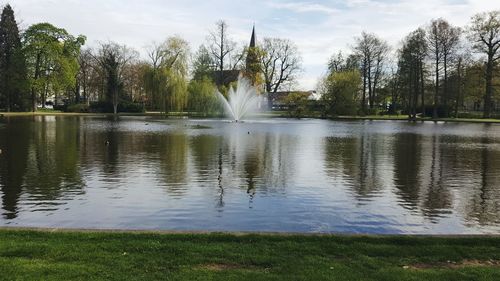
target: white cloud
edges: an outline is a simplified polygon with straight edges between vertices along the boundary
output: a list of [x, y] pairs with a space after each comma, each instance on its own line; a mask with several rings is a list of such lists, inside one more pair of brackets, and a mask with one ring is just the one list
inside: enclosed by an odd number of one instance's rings
[[272, 8], [289, 10], [296, 13], [305, 13], [316, 12], [328, 14], [335, 14], [339, 12], [339, 10], [323, 5], [318, 3], [304, 2], [269, 2], [268, 5]]

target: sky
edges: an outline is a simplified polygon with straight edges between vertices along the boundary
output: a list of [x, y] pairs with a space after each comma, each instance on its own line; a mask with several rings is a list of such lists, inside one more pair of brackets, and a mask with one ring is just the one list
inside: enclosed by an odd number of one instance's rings
[[472, 16], [476, 13], [500, 9], [500, 0], [332, 0], [316, 1], [298, 0], [215, 0], [209, 1], [177, 0], [11, 0], [0, 0], [0, 6], [9, 2], [16, 13], [16, 17], [22, 28], [38, 22], [48, 22], [65, 29], [73, 35], [83, 34], [87, 37], [89, 46], [95, 45], [100, 41], [113, 41], [130, 46], [145, 54], [145, 49], [154, 42], [160, 42], [173, 35], [178, 35], [190, 42], [192, 51], [196, 51], [199, 45], [205, 42], [207, 35], [214, 27], [215, 22], [223, 18], [229, 25], [229, 35], [237, 42], [248, 44], [253, 24], [256, 26], [257, 40], [267, 37], [276, 37], [289, 39], [295, 42], [303, 58], [303, 70], [296, 85], [297, 89], [310, 90], [315, 88], [318, 80], [326, 71], [326, 66], [329, 58], [338, 51], [349, 52], [355, 37], [363, 31], [374, 33], [388, 41], [394, 51], [399, 47], [402, 39], [409, 33], [417, 28], [425, 25], [432, 19], [441, 17], [458, 26], [466, 26]]

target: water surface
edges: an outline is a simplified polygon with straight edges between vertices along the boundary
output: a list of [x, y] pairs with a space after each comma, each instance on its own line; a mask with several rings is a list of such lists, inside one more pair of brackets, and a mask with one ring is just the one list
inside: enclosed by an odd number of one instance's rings
[[0, 118], [0, 225], [13, 226], [184, 230], [373, 233], [413, 233], [436, 234], [500, 233], [500, 125], [445, 123], [412, 123], [397, 121], [360, 121], [346, 122], [274, 119], [232, 123], [219, 120], [172, 120], [148, 117], [65, 117], [40, 116]]

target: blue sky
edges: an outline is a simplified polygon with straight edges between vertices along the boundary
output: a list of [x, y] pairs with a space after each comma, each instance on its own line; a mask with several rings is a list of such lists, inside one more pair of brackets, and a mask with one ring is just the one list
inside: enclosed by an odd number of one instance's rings
[[[67, 29], [70, 33], [87, 35], [90, 46], [99, 41], [112, 40], [135, 48], [141, 52], [154, 41], [162, 41], [170, 35], [180, 35], [191, 43], [192, 50], [196, 50], [200, 44], [204, 42], [207, 34], [217, 20], [224, 19], [230, 26], [230, 34], [235, 41], [248, 43], [252, 25], [256, 24], [258, 38], [269, 37], [278, 37], [291, 39], [297, 44], [303, 57], [303, 71], [297, 87], [303, 89], [314, 89], [318, 79], [325, 71], [327, 60], [335, 52], [349, 49], [355, 37], [363, 31], [373, 32], [384, 38], [392, 45], [394, 50], [398, 48], [400, 41], [405, 35], [434, 18], [442, 17], [448, 19], [452, 24], [463, 26], [467, 24], [471, 16], [478, 12], [500, 9], [500, 1], [496, 0], [330, 0], [321, 1], [263, 0], [218, 0], [213, 1], [171, 0], [11, 0], [10, 4], [14, 7], [18, 19], [24, 28], [34, 23], [46, 21]], [[6, 0], [0, 0], [0, 4], [7, 4]]]

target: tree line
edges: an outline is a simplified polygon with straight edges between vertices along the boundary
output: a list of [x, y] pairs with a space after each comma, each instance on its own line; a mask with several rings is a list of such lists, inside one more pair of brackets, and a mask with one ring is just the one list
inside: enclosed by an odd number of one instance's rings
[[[227, 23], [221, 20], [208, 32], [205, 42], [194, 53], [189, 43], [180, 36], [172, 36], [159, 43], [153, 43], [145, 49], [146, 58], [141, 58], [137, 50], [114, 42], [98, 42], [95, 47], [85, 47], [86, 37], [82, 35], [71, 35], [64, 29], [48, 23], [33, 24], [25, 30], [19, 30], [12, 8], [7, 4], [3, 9], [0, 21], [0, 111], [33, 111], [52, 103], [55, 108], [76, 112], [96, 111], [100, 112], [187, 111], [208, 114], [218, 114], [221, 110], [215, 90], [225, 94], [233, 85], [235, 75], [244, 74], [263, 92], [267, 93], [270, 107], [280, 91], [288, 91], [293, 87], [302, 70], [302, 59], [297, 47], [291, 40], [279, 38], [265, 38], [254, 47], [233, 40]], [[499, 86], [500, 10], [474, 15], [466, 27], [454, 26], [444, 19], [436, 19], [408, 34], [397, 49], [393, 48], [382, 38], [373, 33], [363, 32], [356, 37], [348, 53], [339, 52], [329, 59], [327, 74], [321, 78], [317, 89], [321, 94], [321, 100], [311, 105], [306, 95], [295, 93], [283, 100], [295, 111], [321, 110], [323, 115], [407, 114], [410, 119], [421, 117], [467, 117], [466, 112], [482, 112], [483, 118], [496, 117], [500, 105]]]
[[340, 52], [332, 56], [328, 64], [328, 72], [321, 80], [318, 90], [322, 93], [322, 103], [325, 115], [360, 115], [381, 113], [390, 114], [407, 114], [410, 119], [421, 117], [466, 117], [465, 111], [482, 111], [482, 117], [487, 118], [494, 117], [500, 105], [499, 85], [500, 71], [498, 65], [500, 58], [500, 11], [491, 11], [473, 16], [469, 24], [464, 27], [454, 26], [444, 19], [435, 19], [407, 35], [401, 42], [401, 47], [393, 52], [386, 41], [374, 34], [365, 32], [355, 39], [350, 53], [346, 55]]
[[146, 110], [167, 112], [172, 111], [189, 111], [207, 114], [216, 114], [221, 110], [216, 90], [225, 94], [234, 80], [232, 73], [245, 73], [255, 83], [272, 94], [288, 86], [295, 81], [301, 68], [301, 57], [295, 44], [290, 40], [278, 38], [265, 38], [259, 47], [250, 48], [244, 43], [239, 44], [231, 38], [228, 23], [219, 20], [208, 34], [205, 42], [193, 54], [189, 43], [180, 36], [172, 36], [160, 43], [152, 43], [145, 51], [147, 58], [142, 60], [137, 50], [114, 42], [99, 42], [95, 48], [85, 47], [86, 37], [82, 35], [73, 36], [64, 29], [48, 23], [31, 24], [25, 31], [20, 31], [11, 6], [7, 5], [3, 8], [0, 24], [0, 110], [9, 111], [33, 111], [53, 104], [54, 108], [78, 112], [96, 111], [101, 112], [138, 112]]

